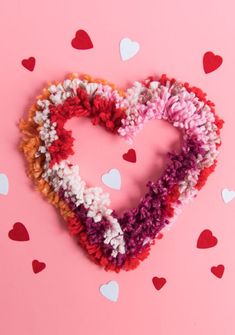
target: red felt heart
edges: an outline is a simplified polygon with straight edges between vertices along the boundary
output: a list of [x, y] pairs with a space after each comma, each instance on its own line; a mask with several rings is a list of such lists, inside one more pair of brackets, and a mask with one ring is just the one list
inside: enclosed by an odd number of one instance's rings
[[14, 240], [15, 241], [28, 241], [29, 239], [29, 235], [27, 230], [23, 224], [19, 222], [17, 222], [13, 225], [13, 229], [9, 231], [8, 235], [10, 239]]
[[76, 49], [83, 49], [81, 50], [89, 49], [93, 48], [93, 44], [89, 36], [86, 31], [82, 30], [78, 30], [76, 33], [75, 37], [71, 42], [72, 46]]
[[221, 265], [211, 267], [211, 271], [216, 277], [221, 278], [222, 278], [225, 268], [224, 265], [219, 264]]
[[37, 260], [33, 260], [32, 263], [33, 272], [35, 273], [39, 273], [40, 272], [44, 269], [45, 269], [46, 265], [44, 262], [40, 262]]
[[201, 248], [201, 249], [214, 247], [217, 243], [218, 242], [216, 237], [214, 236], [210, 230], [207, 229], [203, 231], [202, 232], [199, 237], [197, 243], [197, 248]]
[[21, 63], [22, 63], [22, 64], [27, 70], [32, 71], [34, 70], [35, 65], [36, 61], [34, 57], [30, 57], [27, 59], [23, 59]]
[[129, 149], [127, 153], [123, 154], [123, 159], [129, 162], [135, 163], [136, 161], [136, 153], [134, 149]]
[[159, 239], [162, 239], [164, 235], [162, 233], [158, 233], [157, 237], [155, 238]]
[[158, 290], [159, 290], [166, 284], [166, 280], [165, 278], [153, 277], [152, 280], [154, 287]]
[[212, 52], [209, 51], [204, 54], [203, 61], [203, 65], [205, 73], [209, 73], [214, 71], [222, 64], [223, 60], [221, 56], [217, 55], [216, 55]]

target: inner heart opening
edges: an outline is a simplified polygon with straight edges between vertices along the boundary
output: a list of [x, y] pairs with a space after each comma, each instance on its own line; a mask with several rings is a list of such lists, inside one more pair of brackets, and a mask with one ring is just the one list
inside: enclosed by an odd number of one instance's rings
[[[73, 164], [78, 164], [80, 168], [80, 174], [83, 180], [85, 180], [88, 186], [98, 186], [102, 187], [104, 191], [109, 193], [111, 202], [110, 207], [121, 214], [126, 210], [137, 206], [140, 200], [147, 190], [146, 185], [147, 181], [151, 180], [155, 181], [159, 178], [165, 169], [168, 162], [167, 152], [180, 152], [181, 144], [182, 140], [180, 132], [168, 122], [160, 120], [156, 120], [146, 123], [142, 131], [136, 136], [132, 145], [128, 144], [125, 140], [118, 135], [110, 133], [100, 126], [95, 126], [91, 124], [90, 119], [86, 118], [73, 118], [66, 122], [66, 129], [72, 130], [72, 135], [75, 140], [73, 145], [74, 155], [68, 157]], [[107, 173], [112, 168], [118, 169], [121, 175], [121, 190], [115, 190], [104, 185], [101, 178], [103, 174]], [[135, 148], [137, 159], [136, 163], [126, 162], [122, 156], [131, 148]]]

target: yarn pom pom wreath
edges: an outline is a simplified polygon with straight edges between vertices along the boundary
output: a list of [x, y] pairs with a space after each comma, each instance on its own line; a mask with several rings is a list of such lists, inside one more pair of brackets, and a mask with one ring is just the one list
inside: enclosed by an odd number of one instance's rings
[[[120, 271], [120, 269], [130, 270], [135, 268], [148, 256], [151, 246], [162, 229], [172, 224], [184, 204], [193, 199], [204, 185], [208, 177], [215, 169], [220, 143], [220, 130], [224, 123], [215, 113], [214, 105], [199, 88], [192, 87], [187, 83], [181, 83], [164, 75], [160, 77], [150, 77], [141, 82], [137, 82], [125, 90], [118, 89], [113, 85], [104, 80], [95, 80], [89, 76], [72, 74], [63, 82], [50, 83], [30, 109], [27, 120], [21, 120], [20, 127], [23, 134], [21, 148], [28, 163], [28, 174], [33, 180], [37, 188], [60, 212], [65, 221], [69, 231], [86, 251], [92, 260], [108, 270]], [[107, 130], [131, 142], [147, 121], [158, 119], [167, 121], [182, 132], [182, 145], [180, 153], [168, 153], [168, 164], [160, 179], [147, 181], [147, 191], [137, 206], [120, 215], [110, 208], [109, 194], [103, 192], [102, 188], [88, 186], [79, 174], [79, 166], [71, 164], [68, 157], [73, 154], [73, 139], [71, 131], [65, 129], [66, 121], [72, 117], [89, 117], [93, 124], [102, 126]]]

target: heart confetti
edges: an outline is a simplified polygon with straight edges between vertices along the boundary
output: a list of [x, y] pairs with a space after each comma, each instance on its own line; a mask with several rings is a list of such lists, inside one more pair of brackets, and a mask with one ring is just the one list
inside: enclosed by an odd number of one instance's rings
[[78, 30], [76, 33], [75, 38], [72, 39], [71, 44], [74, 47], [72, 48], [83, 50], [89, 49], [93, 48], [93, 44], [91, 40], [89, 35], [88, 35], [86, 31], [82, 30]]
[[222, 277], [224, 273], [225, 268], [224, 265], [221, 264], [217, 266], [212, 266], [211, 269], [211, 271], [216, 277], [221, 278], [222, 278]]
[[123, 159], [129, 162], [135, 163], [136, 161], [136, 153], [134, 149], [129, 149], [127, 153], [123, 154]]
[[101, 286], [100, 287], [100, 293], [106, 298], [111, 301], [116, 302], [118, 300], [119, 292], [119, 286], [117, 282], [115, 281], [111, 281]]
[[107, 186], [110, 188], [117, 190], [120, 190], [121, 188], [121, 176], [119, 170], [115, 168], [114, 168], [109, 171], [109, 172], [102, 175], [102, 182]]
[[17, 222], [13, 225], [13, 229], [9, 231], [8, 235], [11, 240], [18, 241], [28, 241], [30, 238], [27, 230], [23, 224], [19, 222]]
[[203, 65], [204, 71], [205, 73], [209, 73], [214, 71], [221, 66], [221, 65], [223, 61], [222, 57], [218, 55], [216, 55], [212, 52], [208, 51], [210, 52], [206, 52], [203, 57]]
[[37, 260], [33, 260], [32, 263], [33, 272], [36, 274], [40, 272], [46, 268], [46, 264], [43, 262], [41, 262]]
[[226, 188], [222, 190], [222, 198], [223, 200], [226, 204], [232, 201], [235, 197], [235, 191], [230, 190]]
[[21, 63], [26, 69], [32, 72], [34, 69], [36, 61], [34, 57], [30, 57], [27, 59], [23, 59]]
[[208, 248], [214, 247], [217, 243], [218, 242], [216, 237], [214, 236], [213, 236], [212, 232], [208, 229], [207, 229], [203, 231], [202, 232], [199, 237], [197, 243], [197, 248], [203, 249]]
[[120, 42], [120, 51], [121, 59], [124, 61], [128, 60], [134, 57], [139, 51], [140, 47], [139, 43], [135, 42], [128, 38], [123, 38]]
[[167, 282], [165, 278], [161, 277], [161, 278], [155, 276], [155, 277], [152, 278], [152, 280], [154, 287], [158, 290], [160, 290], [166, 283]]
[[7, 195], [9, 190], [9, 186], [8, 177], [4, 174], [1, 173], [0, 176], [0, 195]]

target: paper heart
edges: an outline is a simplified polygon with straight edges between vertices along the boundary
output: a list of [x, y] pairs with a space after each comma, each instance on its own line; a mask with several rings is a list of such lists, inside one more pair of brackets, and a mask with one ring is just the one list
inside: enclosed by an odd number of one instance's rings
[[118, 300], [119, 292], [119, 286], [117, 282], [115, 281], [111, 281], [106, 284], [102, 285], [100, 288], [100, 293], [106, 298], [111, 301], [116, 302]]
[[33, 272], [36, 274], [40, 272], [46, 268], [46, 264], [43, 262], [41, 262], [37, 260], [33, 260], [32, 263]]
[[224, 273], [225, 268], [223, 264], [222, 266], [221, 264], [217, 266], [212, 266], [211, 269], [211, 271], [216, 277], [221, 278], [222, 278], [222, 277]]
[[32, 71], [34, 70], [35, 65], [36, 61], [34, 57], [30, 57], [27, 59], [23, 59], [21, 63], [22, 63], [22, 64], [27, 70]]
[[201, 248], [202, 249], [214, 247], [216, 244], [217, 246], [217, 239], [212, 233], [210, 230], [206, 229], [207, 230], [202, 231], [198, 239], [197, 244], [197, 248]]
[[76, 49], [80, 49], [82, 50], [89, 49], [93, 48], [93, 44], [91, 40], [89, 35], [88, 35], [86, 31], [82, 30], [78, 30], [76, 33], [75, 37], [71, 42], [72, 46]]
[[136, 153], [134, 149], [129, 149], [127, 153], [123, 154], [123, 159], [129, 162], [135, 163], [136, 161]]
[[125, 61], [130, 59], [134, 57], [139, 51], [140, 47], [139, 43], [135, 42], [128, 38], [123, 38], [120, 42], [120, 52], [122, 60]]
[[112, 168], [109, 172], [102, 175], [102, 182], [107, 186], [113, 189], [120, 190], [121, 188], [121, 177], [120, 173], [118, 169]]
[[222, 198], [223, 200], [226, 204], [233, 200], [235, 197], [235, 191], [230, 190], [226, 188], [222, 190]]
[[154, 287], [158, 290], [160, 290], [166, 283], [166, 279], [162, 277], [162, 278], [157, 277], [153, 277], [152, 280]]
[[[78, 76], [74, 74], [61, 83], [53, 84], [46, 88], [31, 109], [28, 120], [20, 122], [20, 126], [24, 135], [21, 148], [29, 164], [29, 173], [39, 191], [55, 206], [60, 210], [70, 232], [87, 252], [91, 259], [107, 269], [118, 271], [136, 268], [140, 262], [148, 256], [151, 246], [161, 230], [173, 222], [180, 207], [190, 199], [194, 199], [198, 192], [204, 185], [208, 177], [214, 170], [220, 142], [220, 133], [223, 123], [215, 114], [214, 104], [205, 98], [205, 94], [200, 89], [169, 79], [164, 74], [160, 77], [150, 77], [141, 82], [137, 82], [126, 90], [117, 89], [106, 81], [95, 80], [88, 76]], [[79, 167], [69, 161], [69, 156], [73, 154], [73, 133], [65, 128], [66, 121], [73, 117], [89, 117], [94, 125], [99, 125], [111, 132], [131, 142], [136, 134], [141, 130], [146, 122], [155, 119], [163, 119], [182, 131], [183, 137], [181, 152], [168, 154], [168, 163], [159, 180], [151, 180], [146, 184], [147, 190], [136, 207], [119, 214], [109, 208], [110, 200], [108, 194], [98, 187], [88, 186], [79, 173]], [[120, 190], [121, 184], [120, 174], [117, 169], [113, 169], [102, 178], [107, 185]], [[208, 242], [204, 235], [199, 240], [198, 247], [208, 247]], [[210, 236], [213, 243], [215, 238]]]
[[9, 231], [8, 235], [10, 239], [14, 240], [15, 241], [27, 241], [29, 240], [29, 236], [28, 232], [26, 228], [22, 223], [18, 222], [17, 222], [13, 225], [13, 229]]
[[206, 52], [203, 57], [203, 66], [205, 73], [209, 73], [214, 71], [219, 67], [220, 67], [223, 61], [222, 57], [218, 55], [216, 55], [212, 52], [208, 51], [210, 52]]
[[8, 194], [9, 186], [8, 177], [4, 174], [1, 173], [0, 176], [0, 195], [6, 195]]

